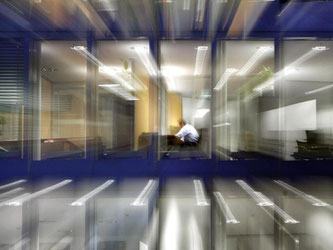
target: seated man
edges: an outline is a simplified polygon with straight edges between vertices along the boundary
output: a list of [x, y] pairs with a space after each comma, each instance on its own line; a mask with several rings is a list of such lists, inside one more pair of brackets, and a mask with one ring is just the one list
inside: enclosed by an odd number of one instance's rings
[[196, 146], [198, 142], [199, 138], [199, 135], [196, 129], [191, 125], [186, 123], [183, 119], [179, 120], [179, 125], [181, 129], [180, 130], [175, 136], [180, 139], [180, 144], [186, 146]]

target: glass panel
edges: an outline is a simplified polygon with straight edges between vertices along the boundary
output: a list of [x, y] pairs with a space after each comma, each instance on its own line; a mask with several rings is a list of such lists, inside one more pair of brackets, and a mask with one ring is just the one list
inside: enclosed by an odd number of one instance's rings
[[23, 209], [21, 206], [17, 207], [4, 206], [7, 201], [12, 199], [19, 195], [23, 188], [14, 187], [0, 188], [0, 202], [1, 206], [0, 215], [0, 221], [2, 222], [0, 228], [0, 248], [5, 250], [10, 249], [22, 249], [22, 246], [25, 246], [26, 243], [28, 243], [27, 238], [22, 236], [23, 225]]
[[97, 66], [98, 72], [97, 76], [98, 92], [97, 128], [98, 140], [98, 150], [99, 158], [117, 158], [130, 157], [145, 158], [148, 152], [152, 139], [153, 132], [157, 130], [157, 87], [153, 82], [151, 77], [156, 76], [156, 65], [149, 51], [149, 45], [147, 41], [126, 41], [120, 42], [100, 41], [97, 45]]
[[333, 90], [331, 64], [333, 42], [329, 41], [285, 41], [283, 44], [283, 58], [284, 68], [282, 72], [284, 76], [280, 83], [282, 86], [280, 95], [282, 96], [281, 107], [277, 110], [280, 114], [281, 124], [280, 133], [282, 134], [280, 143], [284, 144], [284, 160], [308, 160], [333, 159]]
[[0, 40], [0, 158], [4, 157], [15, 158], [23, 157], [23, 142], [24, 132], [23, 128], [24, 124], [24, 85], [24, 50], [23, 43], [13, 40], [8, 41], [6, 40]]
[[274, 122], [277, 117], [275, 114], [267, 115], [267, 111], [280, 104], [274, 87], [274, 43], [271, 41], [221, 41], [218, 48], [217, 55], [217, 63], [215, 83], [214, 86], [216, 114], [213, 126], [216, 134], [216, 154], [222, 158], [227, 160], [238, 159], [263, 159], [279, 157], [279, 133], [270, 126], [270, 122]]
[[86, 111], [85, 90], [87, 74], [87, 59], [86, 61], [87, 52], [84, 42], [47, 41], [41, 43], [41, 56], [40, 69], [41, 71], [39, 85], [40, 83], [40, 116], [34, 119], [40, 119], [40, 134], [37, 132], [37, 144], [40, 142], [41, 146], [35, 145], [35, 156], [35, 160], [39, 159], [70, 158], [81, 158], [85, 156], [86, 138]]
[[162, 76], [161, 99], [161, 125], [160, 156], [162, 159], [179, 158], [205, 158], [210, 157], [210, 105], [211, 69], [210, 64], [211, 52], [209, 42], [191, 41], [161, 41], [161, 72]]

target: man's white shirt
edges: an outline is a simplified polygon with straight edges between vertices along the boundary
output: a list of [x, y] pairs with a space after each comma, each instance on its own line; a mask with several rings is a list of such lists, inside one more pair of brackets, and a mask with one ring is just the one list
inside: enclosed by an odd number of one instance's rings
[[199, 138], [199, 135], [197, 131], [192, 125], [188, 124], [185, 124], [175, 136], [179, 137], [183, 142], [197, 142]]

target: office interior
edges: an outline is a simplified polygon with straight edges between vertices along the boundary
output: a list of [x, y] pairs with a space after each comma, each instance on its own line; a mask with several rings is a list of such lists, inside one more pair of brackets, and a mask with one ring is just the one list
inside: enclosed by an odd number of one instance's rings
[[[0, 228], [0, 249], [95, 249], [141, 249], [219, 249], [223, 250], [250, 249], [332, 249], [333, 214], [332, 209], [333, 107], [332, 58], [333, 49], [331, 13], [333, 6], [332, 1], [246, 0], [27, 0], [13, 0], [0, 2], [0, 217], [3, 222]], [[199, 138], [196, 146], [182, 147], [174, 136], [180, 129], [180, 119], [191, 125], [198, 131]]]

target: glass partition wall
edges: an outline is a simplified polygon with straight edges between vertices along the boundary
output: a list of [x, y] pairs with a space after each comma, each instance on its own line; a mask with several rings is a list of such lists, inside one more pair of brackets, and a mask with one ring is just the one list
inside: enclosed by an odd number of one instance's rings
[[97, 107], [97, 143], [99, 158], [119, 158], [134, 157], [145, 158], [152, 140], [153, 133], [157, 130], [158, 112], [157, 92], [158, 88], [154, 82], [154, 78], [157, 74], [157, 66], [149, 51], [149, 45], [148, 41], [143, 40], [141, 41], [123, 41], [119, 42], [101, 41], [97, 42], [97, 62], [98, 66], [97, 83], [97, 92], [98, 96]]
[[34, 124], [33, 128], [34, 140], [34, 160], [57, 159], [75, 159], [85, 157], [86, 147], [86, 93], [87, 67], [87, 61], [83, 54], [87, 52], [86, 47], [86, 42], [72, 41], [46, 41], [36, 43], [37, 56], [38, 58], [35, 67], [36, 80], [34, 88]]
[[[37, 44], [40, 55], [34, 92], [34, 123], [33, 130], [34, 146], [33, 151], [35, 160], [52, 159], [77, 159], [86, 157], [87, 144], [96, 149], [98, 159], [115, 158], [146, 158], [153, 141], [157, 141], [155, 134], [159, 130], [159, 159], [192, 159], [209, 158], [212, 146], [211, 132], [214, 136], [214, 152], [223, 160], [279, 159], [286, 160], [307, 160], [332, 159], [332, 90], [329, 67], [331, 41], [286, 40], [277, 42], [272, 40], [231, 40], [219, 41], [214, 56], [214, 81], [211, 80], [211, 44], [206, 41], [160, 41], [160, 65], [153, 58], [147, 40], [125, 41], [103, 41], [93, 42], [93, 49], [89, 52], [85, 41], [44, 41]], [[17, 137], [16, 143], [23, 132], [22, 114], [18, 99], [3, 99], [2, 112], [3, 121], [0, 127], [1, 137], [9, 136], [9, 122]], [[180, 120], [194, 129], [198, 135], [194, 145], [184, 145], [181, 137], [175, 135], [181, 131]], [[4, 139], [0, 149], [3, 155], [20, 154], [19, 146]], [[10, 118], [6, 112], [15, 106], [18, 113]], [[214, 114], [211, 114], [211, 87], [214, 95]], [[86, 86], [87, 78], [91, 83], [88, 94]], [[9, 144], [14, 145], [17, 150], [9, 150]], [[88, 118], [87, 103], [91, 111]]]
[[[210, 157], [210, 120], [211, 115], [210, 110], [211, 100], [211, 47], [209, 42], [203, 41], [162, 41], [160, 45], [161, 64], [160, 66], [161, 76], [160, 115], [161, 119], [160, 138], [160, 155], [161, 159], [178, 158], [205, 158]], [[182, 139], [179, 133], [175, 138], [175, 135], [181, 131], [180, 119], [184, 122], [183, 126], [189, 125], [196, 130], [198, 134], [198, 138], [193, 145], [186, 145], [191, 141], [187, 138], [193, 134], [187, 134]], [[179, 137], [181, 141], [177, 140]]]

